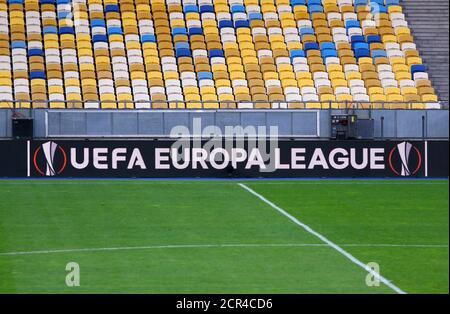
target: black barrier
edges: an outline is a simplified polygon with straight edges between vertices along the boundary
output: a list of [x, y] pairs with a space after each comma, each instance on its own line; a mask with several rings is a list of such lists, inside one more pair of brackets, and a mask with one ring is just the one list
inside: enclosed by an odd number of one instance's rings
[[75, 140], [15, 141], [0, 141], [0, 177], [63, 178], [212, 178], [375, 178], [393, 177], [402, 178], [448, 177], [448, 141], [280, 141], [273, 140], [257, 141], [249, 139], [244, 141], [232, 140], [198, 141], [194, 140], [173, 141], [169, 140], [152, 141], [146, 140], [106, 140], [84, 141]]

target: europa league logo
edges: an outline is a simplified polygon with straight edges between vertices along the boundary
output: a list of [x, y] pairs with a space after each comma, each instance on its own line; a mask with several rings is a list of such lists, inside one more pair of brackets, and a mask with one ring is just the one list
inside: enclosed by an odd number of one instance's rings
[[[396, 175], [405, 177], [415, 175], [420, 170], [422, 162], [422, 157], [420, 151], [417, 147], [412, 144], [408, 142], [402, 142], [394, 147], [391, 151], [389, 155], [389, 164], [391, 169]], [[393, 153], [397, 152], [397, 154]]]
[[50, 141], [43, 144], [39, 147], [35, 151], [33, 160], [35, 168], [41, 175], [48, 176], [54, 176], [61, 173], [65, 169], [67, 162], [67, 158], [66, 153], [63, 148], [54, 142]]

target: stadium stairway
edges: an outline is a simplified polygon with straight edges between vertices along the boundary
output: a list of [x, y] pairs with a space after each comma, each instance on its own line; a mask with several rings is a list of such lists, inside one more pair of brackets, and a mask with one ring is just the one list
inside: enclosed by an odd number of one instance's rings
[[[436, 89], [440, 100], [447, 102], [449, 101], [449, 74], [448, 70], [449, 66], [449, 4], [448, 0], [402, 0], [403, 11], [414, 36], [415, 42], [422, 57], [427, 66], [431, 81]], [[432, 45], [429, 44], [432, 39]]]

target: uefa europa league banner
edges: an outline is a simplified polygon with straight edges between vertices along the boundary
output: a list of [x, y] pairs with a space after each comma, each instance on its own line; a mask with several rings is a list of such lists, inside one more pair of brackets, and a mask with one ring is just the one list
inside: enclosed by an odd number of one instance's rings
[[384, 178], [388, 177], [405, 178], [448, 177], [448, 141], [320, 141], [316, 140], [306, 141], [236, 139], [232, 140], [217, 139], [206, 141], [192, 139], [168, 140], [92, 140], [88, 141], [74, 140], [48, 139], [24, 141], [0, 141], [0, 177], [22, 178], [199, 178]]

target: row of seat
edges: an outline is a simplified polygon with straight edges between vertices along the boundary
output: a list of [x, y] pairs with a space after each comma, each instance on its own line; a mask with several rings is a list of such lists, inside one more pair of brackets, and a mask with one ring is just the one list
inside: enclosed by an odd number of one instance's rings
[[[3, 106], [11, 106], [7, 101], [18, 100], [24, 106], [44, 107], [63, 108], [67, 107], [104, 108], [156, 108], [179, 107], [201, 108], [235, 107], [237, 102], [239, 108], [287, 106], [285, 102], [293, 102], [289, 107], [304, 106], [301, 102], [310, 102], [309, 107], [319, 106], [314, 102], [415, 102], [417, 107], [436, 102], [437, 98], [416, 47], [398, 1], [328, 0], [319, 1], [289, 0], [72, 0], [0, 0], [0, 96]], [[399, 103], [396, 107], [408, 107]]]

